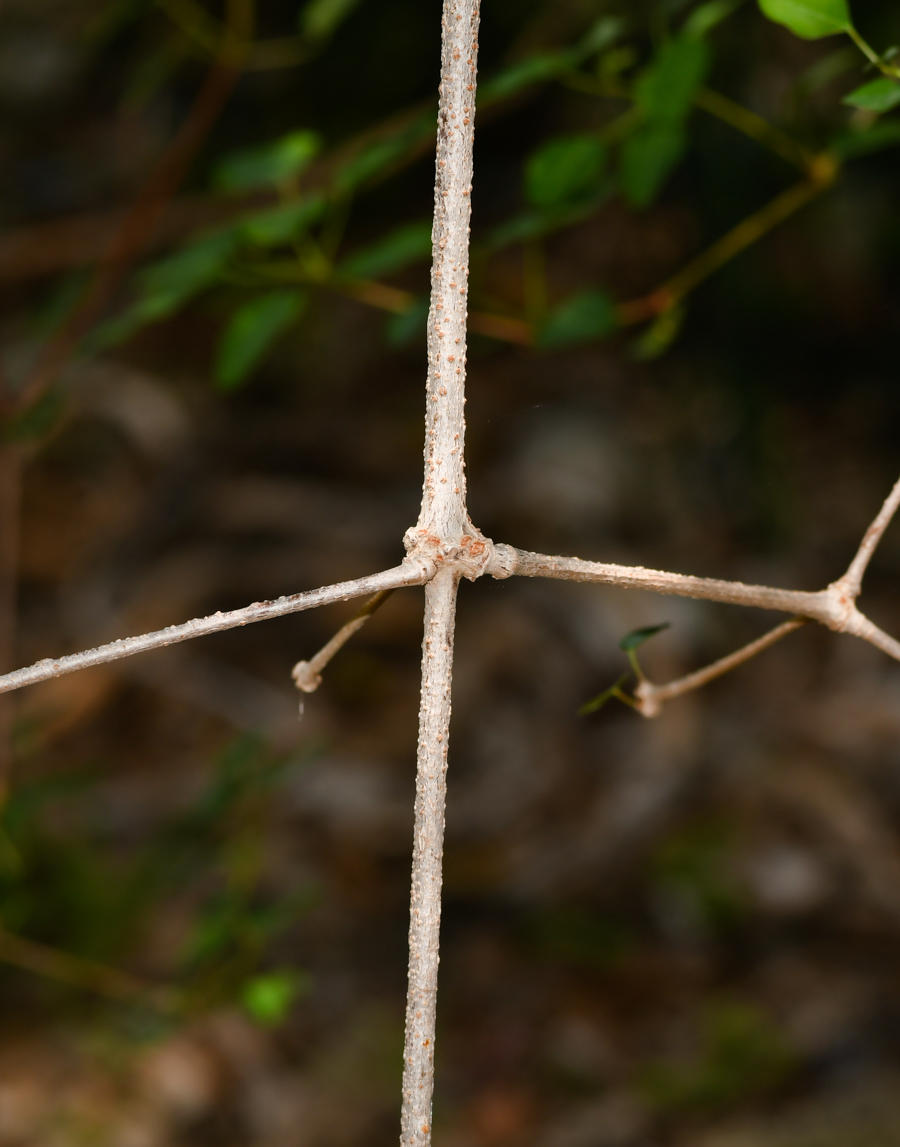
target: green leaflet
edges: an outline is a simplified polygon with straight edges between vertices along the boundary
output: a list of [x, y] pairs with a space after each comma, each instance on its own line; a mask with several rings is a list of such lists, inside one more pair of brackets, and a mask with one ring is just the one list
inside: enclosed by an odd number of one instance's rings
[[360, 0], [309, 0], [298, 17], [298, 26], [303, 34], [313, 40], [323, 40], [330, 36], [349, 15], [358, 4]]
[[759, 0], [760, 9], [768, 18], [787, 27], [798, 36], [809, 39], [816, 39], [847, 31], [852, 25], [849, 9], [846, 0]]
[[687, 143], [685, 129], [678, 123], [650, 121], [642, 125], [625, 140], [620, 153], [620, 182], [625, 196], [636, 207], [646, 206], [653, 200], [661, 186], [681, 157]]
[[305, 301], [306, 295], [300, 290], [278, 290], [255, 298], [236, 311], [227, 327], [220, 343], [215, 369], [215, 383], [221, 390], [233, 390], [242, 383], [279, 335], [297, 318]]
[[900, 82], [887, 77], [882, 77], [866, 83], [844, 97], [842, 102], [846, 105], [872, 112], [881, 113], [888, 111], [900, 103]]
[[396, 271], [413, 262], [430, 257], [432, 249], [432, 223], [430, 219], [423, 219], [399, 228], [374, 244], [351, 256], [340, 266], [340, 274], [352, 278], [370, 278]]
[[214, 181], [219, 189], [232, 193], [243, 192], [265, 186], [282, 184], [296, 177], [317, 154], [321, 146], [319, 137], [314, 132], [301, 130], [289, 134], [267, 145], [234, 153], [226, 158], [216, 169]]
[[553, 311], [540, 332], [538, 346], [548, 349], [575, 345], [604, 337], [616, 329], [615, 309], [612, 301], [606, 294], [598, 290], [590, 290], [572, 296]]
[[244, 217], [237, 226], [240, 237], [251, 245], [262, 247], [277, 246], [288, 242], [308, 227], [320, 219], [327, 207], [324, 195], [316, 194], [306, 198], [297, 199]]
[[587, 134], [554, 139], [534, 152], [528, 161], [525, 173], [525, 191], [528, 201], [538, 209], [549, 210], [561, 208], [593, 196], [599, 188], [607, 157], [607, 147], [596, 137]]
[[635, 85], [636, 104], [648, 120], [670, 123], [682, 121], [687, 115], [696, 91], [703, 83], [711, 62], [710, 52], [705, 40], [682, 36], [666, 42], [652, 63], [641, 75]]
[[670, 627], [671, 623], [667, 622], [652, 626], [642, 627], [631, 631], [622, 638], [619, 643], [619, 648], [626, 652], [634, 651], [651, 638], [660, 632]]
[[284, 1021], [296, 1000], [309, 992], [311, 985], [311, 978], [307, 973], [292, 969], [286, 969], [261, 974], [248, 981], [244, 986], [242, 994], [242, 1002], [245, 1008], [258, 1023], [264, 1026], [275, 1026]]

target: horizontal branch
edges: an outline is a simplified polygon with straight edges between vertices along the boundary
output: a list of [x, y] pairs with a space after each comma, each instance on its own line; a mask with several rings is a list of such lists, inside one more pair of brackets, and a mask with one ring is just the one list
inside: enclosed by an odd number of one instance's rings
[[515, 575], [601, 583], [631, 589], [641, 589], [659, 593], [788, 612], [824, 621], [826, 611], [827, 591], [813, 592], [789, 590], [679, 574], [645, 568], [587, 561], [578, 558], [544, 555], [516, 549], [510, 573]]
[[358, 579], [282, 597], [272, 601], [257, 602], [239, 609], [222, 612], [142, 635], [121, 639], [93, 649], [57, 658], [44, 659], [28, 667], [0, 676], [0, 694], [59, 676], [191, 639], [325, 605], [402, 587], [423, 584], [433, 575], [433, 570], [421, 563], [404, 562], [400, 566]]

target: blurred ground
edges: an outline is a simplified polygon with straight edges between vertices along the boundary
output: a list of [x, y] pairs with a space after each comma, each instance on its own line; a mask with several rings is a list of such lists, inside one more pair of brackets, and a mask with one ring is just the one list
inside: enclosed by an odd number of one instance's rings
[[[620, 705], [585, 719], [576, 710], [627, 668], [617, 640], [635, 626], [672, 622], [641, 654], [654, 681], [686, 673], [761, 633], [771, 619], [760, 613], [594, 587], [510, 580], [461, 587], [450, 776], [435, 1132], [444, 1147], [758, 1147], [900, 1146], [900, 668], [867, 645], [810, 628], [649, 723]], [[143, 996], [125, 1003], [0, 964], [0, 1143], [5, 1147], [346, 1147], [392, 1141], [398, 1116], [421, 595], [398, 591], [333, 663], [299, 719], [289, 668], [315, 651], [353, 610], [340, 606], [243, 629], [35, 687], [18, 695], [15, 779], [3, 835], [3, 927], [81, 957], [124, 968], [151, 983], [190, 982], [190, 1007], [175, 1017]], [[551, 355], [474, 339], [469, 364], [470, 505], [474, 522], [493, 538], [537, 550], [801, 588], [819, 588], [843, 571], [897, 473], [898, 165], [891, 153], [863, 168], [697, 294], [683, 336], [663, 359], [638, 363], [624, 340]], [[386, 348], [382, 318], [355, 302], [322, 296], [245, 390], [223, 397], [207, 383], [216, 313], [197, 308], [68, 373], [68, 412], [27, 469], [21, 559], [19, 663], [393, 565], [418, 508], [424, 347]], [[79, 76], [78, 58], [48, 3], [30, 32], [43, 46], [27, 69], [10, 43], [0, 54], [0, 89], [8, 92], [0, 143], [20, 180], [3, 205], [6, 224], [118, 202], [164, 130], [111, 150], [118, 120]], [[641, 217], [612, 204], [549, 247], [562, 284], [620, 273], [623, 294], [650, 286], [684, 259], [711, 222], [702, 162], [716, 149], [716, 134], [659, 207]], [[864, 609], [888, 631], [900, 634], [900, 527], [891, 527], [867, 575]], [[474, 221], [504, 199], [503, 165], [523, 118], [479, 136]], [[31, 319], [47, 283], [4, 288], [6, 362], [34, 352]], [[804, 47], [758, 28], [778, 52], [751, 56], [744, 85], [762, 107]], [[267, 1018], [240, 987], [253, 974], [288, 975], [296, 1002]], [[82, 133], [67, 150], [27, 139], [60, 106]], [[428, 202], [427, 161], [401, 186], [416, 211]], [[263, 101], [251, 84], [232, 112], [241, 125]], [[425, 270], [408, 273], [410, 290], [424, 288]]]

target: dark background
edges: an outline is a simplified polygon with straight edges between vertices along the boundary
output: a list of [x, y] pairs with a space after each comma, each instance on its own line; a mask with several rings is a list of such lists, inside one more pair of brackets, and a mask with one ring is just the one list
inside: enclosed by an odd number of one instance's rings
[[[812, 627], [649, 722], [618, 703], [583, 718], [577, 708], [628, 668], [617, 641], [635, 626], [672, 623], [641, 652], [649, 676], [664, 682], [726, 653], [778, 620], [760, 612], [582, 585], [485, 579], [460, 591], [449, 797], [434, 1134], [443, 1147], [819, 1146], [900, 1145], [900, 669], [871, 646]], [[328, 669], [299, 722], [289, 669], [327, 639], [353, 607], [328, 607], [63, 678], [19, 693], [2, 842], [2, 926], [55, 952], [51, 965], [0, 945], [0, 1145], [331, 1147], [392, 1142], [398, 1117], [421, 609], [419, 590], [398, 591]], [[680, 337], [655, 361], [635, 357], [636, 330], [554, 353], [473, 336], [469, 357], [468, 466], [472, 520], [490, 537], [529, 549], [813, 590], [840, 575], [897, 475], [900, 150], [848, 163], [833, 187], [692, 293]], [[60, 400], [24, 471], [17, 663], [395, 565], [420, 494], [424, 340], [392, 347], [379, 311], [323, 289], [239, 391], [218, 392], [209, 365], [232, 299], [224, 286], [107, 352], [72, 359], [56, 388]], [[11, 272], [7, 255], [28, 228], [128, 205], [191, 106], [209, 63], [188, 53], [160, 8], [79, 0], [7, 0], [0, 17], [2, 357], [13, 390], [83, 277], [87, 260], [56, 258], [50, 231]], [[209, 179], [219, 157], [303, 126], [320, 132], [329, 150], [434, 97], [441, 10], [436, 0], [362, 0], [308, 63], [242, 77], [175, 199], [194, 198], [198, 229], [223, 211]], [[686, 155], [652, 207], [637, 212], [618, 197], [545, 241], [548, 298], [599, 285], [621, 301], [644, 294], [798, 177], [758, 145], [696, 111]], [[710, 35], [716, 58], [709, 84], [817, 147], [850, 115], [840, 97], [864, 78], [858, 57], [810, 94], [801, 79], [848, 43], [800, 41], [745, 3]], [[522, 207], [522, 164], [540, 142], [607, 122], [612, 104], [549, 82], [485, 111], [477, 134], [472, 233], [476, 243]], [[574, 42], [610, 6], [581, 0], [488, 0], [483, 15], [480, 75]], [[355, 197], [342, 249], [351, 252], [430, 210], [433, 152], [426, 149]], [[889, 632], [900, 633], [900, 534], [888, 532], [867, 577], [862, 607]], [[522, 248], [484, 257], [473, 305], [522, 313]], [[684, 5], [626, 4], [638, 69]], [[267, 1025], [247, 1007], [247, 985], [269, 974], [293, 985], [296, 1001]], [[140, 990], [123, 1000], [90, 961], [186, 992], [174, 1013]], [[855, 15], [878, 46], [900, 35], [896, 6], [871, 0]], [[260, 36], [292, 36], [297, 3], [260, 3]], [[418, 295], [428, 288], [425, 262], [387, 280]]]

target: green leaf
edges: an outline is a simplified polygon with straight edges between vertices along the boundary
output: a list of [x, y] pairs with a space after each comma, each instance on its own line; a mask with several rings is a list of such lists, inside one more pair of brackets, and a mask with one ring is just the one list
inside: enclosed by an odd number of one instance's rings
[[578, 135], [551, 140], [531, 155], [526, 165], [525, 178], [526, 197], [533, 206], [546, 210], [553, 210], [589, 197], [598, 190], [603, 172], [607, 154], [606, 146], [594, 136]]
[[314, 132], [302, 130], [293, 132], [270, 144], [257, 148], [237, 152], [227, 157], [216, 169], [214, 181], [219, 190], [231, 193], [242, 192], [269, 185], [280, 185], [296, 177], [318, 153], [320, 146], [320, 139]]
[[435, 128], [435, 113], [433, 109], [420, 116], [395, 136], [373, 143], [351, 158], [338, 172], [335, 182], [338, 191], [344, 193], [354, 190], [358, 185], [383, 173], [385, 169], [396, 163], [425, 138], [433, 135]]
[[645, 69], [635, 84], [635, 95], [637, 106], [648, 120], [670, 123], [680, 123], [686, 116], [697, 91], [704, 81], [711, 62], [710, 49], [704, 40], [687, 36], [680, 36], [665, 43], [651, 65]]
[[670, 627], [671, 623], [667, 622], [654, 626], [644, 627], [633, 630], [624, 636], [619, 643], [619, 648], [626, 652], [634, 651], [651, 638], [660, 632]]
[[257, 297], [235, 312], [221, 340], [215, 370], [215, 382], [221, 390], [232, 390], [242, 382], [275, 340], [297, 317], [305, 300], [304, 292], [296, 290], [280, 290]]
[[654, 198], [681, 157], [686, 145], [686, 135], [680, 124], [648, 122], [642, 125], [625, 140], [620, 153], [620, 183], [626, 198], [636, 207], [647, 206]]
[[831, 149], [840, 159], [850, 159], [869, 154], [895, 146], [900, 142], [900, 121], [893, 119], [878, 123], [865, 131], [847, 133], [832, 141]]
[[321, 40], [329, 37], [350, 14], [361, 0], [309, 0], [298, 16], [298, 25], [302, 34], [314, 40]]
[[395, 347], [400, 347], [408, 345], [417, 339], [424, 338], [426, 334], [428, 313], [430, 304], [428, 296], [423, 296], [407, 311], [391, 316], [386, 325], [386, 334], [388, 344]]
[[247, 982], [242, 989], [242, 1003], [251, 1016], [259, 1023], [265, 1026], [276, 1026], [284, 1021], [294, 1003], [303, 995], [307, 994], [311, 986], [311, 979], [307, 973], [292, 969], [287, 969], [258, 975]]
[[866, 83], [843, 98], [842, 102], [846, 105], [872, 112], [881, 113], [888, 111], [900, 103], [900, 82], [887, 77], [882, 77]]
[[699, 38], [707, 34], [714, 27], [728, 17], [741, 6], [743, 0], [709, 0], [692, 11], [682, 27], [682, 35], [694, 38]]
[[572, 57], [567, 53], [556, 52], [528, 58], [515, 63], [481, 85], [478, 95], [480, 105], [497, 100], [510, 97], [527, 87], [551, 79], [572, 67]]
[[787, 27], [798, 36], [808, 39], [816, 39], [845, 32], [853, 25], [846, 0], [759, 0], [760, 9], [768, 18]]
[[241, 238], [251, 245], [263, 247], [277, 246], [288, 242], [322, 217], [326, 207], [325, 196], [315, 195], [300, 199], [244, 217], [236, 226]]
[[604, 337], [616, 329], [615, 307], [609, 296], [598, 290], [590, 290], [572, 296], [561, 304], [550, 316], [540, 332], [538, 345], [547, 349], [552, 349], [575, 345]]
[[430, 257], [432, 249], [432, 223], [429, 218], [399, 228], [369, 247], [353, 255], [340, 266], [340, 274], [352, 278], [370, 278], [390, 273], [416, 261]]

